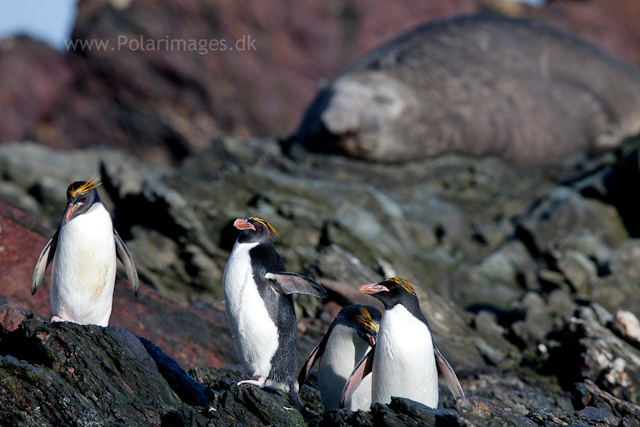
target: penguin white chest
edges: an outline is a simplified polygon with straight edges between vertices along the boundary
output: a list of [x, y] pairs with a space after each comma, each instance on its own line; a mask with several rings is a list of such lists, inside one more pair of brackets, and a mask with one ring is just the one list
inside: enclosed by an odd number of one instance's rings
[[414, 316], [403, 306], [403, 305], [399, 304], [383, 314], [377, 340], [372, 372], [372, 402], [389, 403], [392, 396], [409, 398], [433, 408], [437, 408], [438, 402], [438, 379], [431, 333], [426, 325]]
[[[319, 386], [324, 406], [326, 410], [339, 408], [342, 392], [347, 380], [355, 367], [370, 347], [367, 343], [360, 339], [354, 329], [344, 325], [338, 324], [332, 330], [319, 365]], [[353, 410], [369, 410], [371, 403], [371, 376], [366, 376], [354, 392], [350, 401], [346, 408]]]
[[116, 253], [112, 222], [108, 212], [101, 203], [96, 203], [86, 213], [79, 215], [61, 227], [53, 263], [52, 276], [52, 286], [50, 298], [52, 314], [72, 322], [107, 326], [111, 312], [116, 270]]
[[253, 273], [250, 250], [259, 243], [240, 243], [236, 242], [226, 266], [223, 278], [223, 290], [225, 306], [227, 317], [239, 360], [249, 369], [254, 377], [261, 376], [267, 378], [271, 369], [271, 360], [278, 348], [278, 329], [269, 315], [267, 308], [259, 292]]

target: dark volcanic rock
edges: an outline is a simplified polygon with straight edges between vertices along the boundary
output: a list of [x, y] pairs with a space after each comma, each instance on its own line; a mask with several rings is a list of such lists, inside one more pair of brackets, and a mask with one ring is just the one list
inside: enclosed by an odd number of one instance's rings
[[553, 363], [564, 372], [558, 372], [560, 379], [569, 382], [575, 382], [591, 379], [602, 389], [611, 393], [616, 397], [636, 404], [640, 403], [640, 390], [636, 387], [640, 382], [640, 350], [627, 343], [616, 335], [609, 327], [610, 322], [601, 316], [591, 307], [579, 307], [571, 320], [564, 328], [561, 339], [562, 345], [555, 353]]
[[[3, 332], [0, 336], [0, 375], [3, 386], [0, 390], [0, 418], [5, 425], [25, 426], [40, 425], [90, 425], [98, 419], [106, 424], [119, 423], [131, 425], [159, 425], [162, 417], [168, 413], [180, 409], [183, 405], [160, 374], [155, 363], [138, 339], [126, 330], [116, 327], [83, 326], [69, 323], [50, 323], [39, 317], [24, 313], [24, 320], [16, 330]], [[15, 310], [15, 306], [4, 304], [1, 310]]]
[[[573, 384], [591, 379], [603, 391], [632, 406], [638, 396], [632, 384], [637, 380], [637, 298], [636, 241], [627, 237], [627, 228], [608, 196], [613, 184], [605, 176], [620, 167], [611, 157], [549, 169], [517, 169], [495, 159], [473, 159], [451, 156], [399, 166], [361, 163], [352, 159], [313, 155], [300, 164], [283, 154], [277, 141], [217, 138], [211, 148], [188, 158], [180, 168], [150, 166], [114, 149], [59, 153], [37, 145], [4, 144], [0, 149], [0, 188], [52, 228], [62, 215], [65, 179], [101, 172], [104, 182], [101, 193], [113, 212], [115, 224], [131, 250], [145, 283], [136, 299], [125, 279], [117, 282], [112, 323], [144, 338], [168, 387], [181, 403], [210, 401], [208, 409], [193, 411], [185, 403], [158, 416], [161, 422], [200, 425], [299, 423], [303, 420], [282, 407], [289, 404], [281, 393], [234, 384], [248, 374], [210, 368], [235, 363], [236, 357], [220, 298], [222, 273], [236, 235], [232, 220], [254, 214], [268, 219], [280, 233], [275, 242], [290, 271], [311, 275], [329, 288], [330, 298], [324, 303], [299, 299], [299, 353], [304, 356], [316, 345], [341, 305], [353, 302], [372, 303], [373, 298], [356, 292], [360, 284], [391, 275], [405, 277], [417, 286], [421, 307], [431, 326], [435, 342], [457, 372], [468, 395], [481, 399], [454, 412], [426, 413], [414, 405], [376, 406], [371, 413], [326, 412], [317, 421], [370, 425], [379, 422], [463, 423], [478, 425], [492, 420], [507, 425], [521, 418], [551, 425], [586, 423], [605, 425], [616, 420], [634, 424], [610, 407], [588, 403], [572, 407]], [[24, 308], [49, 317], [48, 280], [32, 298], [28, 285], [37, 256], [51, 234], [19, 208], [0, 201], [1, 298], [19, 302]], [[316, 392], [305, 386], [301, 395], [315, 413], [322, 407]], [[24, 316], [14, 309], [7, 311], [6, 330], [14, 330]], [[183, 370], [161, 355], [163, 351], [190, 372], [205, 389], [185, 377]], [[454, 402], [442, 384], [441, 407], [453, 410]], [[619, 305], [627, 310], [613, 315]]]
[[553, 246], [557, 245], [560, 238], [573, 233], [588, 232], [594, 234], [612, 247], [618, 246], [627, 234], [614, 207], [584, 197], [569, 188], [558, 187], [533, 206], [531, 210], [519, 220], [526, 242], [534, 245], [540, 253], [548, 252]]
[[4, 386], [0, 390], [0, 421], [1, 425], [24, 426], [99, 425], [122, 425], [151, 426], [164, 425], [202, 426], [209, 425], [223, 426], [240, 424], [251, 426], [275, 425], [296, 426], [305, 424], [300, 413], [289, 407], [287, 397], [279, 393], [250, 386], [237, 386], [236, 382], [244, 376], [238, 372], [219, 370], [200, 370], [196, 372], [204, 385], [192, 378], [150, 341], [136, 337], [126, 330], [116, 326], [104, 327], [79, 325], [70, 323], [51, 323], [40, 317], [23, 311], [15, 304], [0, 301], [0, 380]]

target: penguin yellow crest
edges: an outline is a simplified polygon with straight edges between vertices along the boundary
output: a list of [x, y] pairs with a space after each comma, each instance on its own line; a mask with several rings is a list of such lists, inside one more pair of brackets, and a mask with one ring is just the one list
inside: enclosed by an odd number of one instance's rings
[[70, 197], [74, 197], [79, 195], [83, 195], [87, 193], [91, 190], [101, 185], [100, 177], [92, 177], [91, 179], [76, 189], [69, 188], [68, 193]]
[[256, 217], [250, 217], [247, 219], [257, 222], [261, 223], [266, 229], [270, 237], [274, 237], [272, 235], [278, 236], [279, 234], [266, 220]]
[[392, 282], [397, 284], [401, 286], [409, 293], [415, 295], [416, 293], [416, 287], [412, 284], [403, 279], [399, 278], [392, 278], [387, 281]]
[[379, 331], [379, 325], [374, 322], [371, 315], [368, 310], [364, 307], [360, 307], [360, 314], [356, 316], [356, 321], [364, 325], [377, 332]]

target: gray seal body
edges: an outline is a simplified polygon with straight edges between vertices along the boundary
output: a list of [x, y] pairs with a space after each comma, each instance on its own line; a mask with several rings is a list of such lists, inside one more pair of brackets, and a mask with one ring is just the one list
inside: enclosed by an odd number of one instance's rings
[[640, 70], [569, 34], [532, 20], [512, 19], [490, 14], [459, 17], [427, 24], [401, 36], [360, 59], [331, 81], [318, 95], [307, 111], [294, 140], [311, 151], [335, 153], [375, 161], [398, 162], [436, 156], [448, 151], [474, 156], [496, 155], [516, 164], [536, 164], [549, 163], [577, 152], [595, 153], [615, 147], [625, 138], [640, 133]]

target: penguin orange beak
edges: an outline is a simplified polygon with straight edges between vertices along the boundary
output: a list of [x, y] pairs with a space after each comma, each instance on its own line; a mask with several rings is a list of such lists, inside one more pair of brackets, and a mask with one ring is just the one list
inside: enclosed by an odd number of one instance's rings
[[375, 294], [381, 292], [389, 292], [389, 289], [383, 285], [382, 285], [371, 283], [367, 284], [365, 284], [360, 287], [359, 291], [364, 294]]
[[234, 227], [240, 230], [244, 230], [249, 229], [256, 231], [255, 227], [248, 221], [249, 220], [239, 218], [234, 221]]
[[68, 223], [76, 214], [80, 206], [81, 206], [85, 203], [79, 202], [76, 203], [67, 207], [64, 218], [65, 218], [65, 223]]

